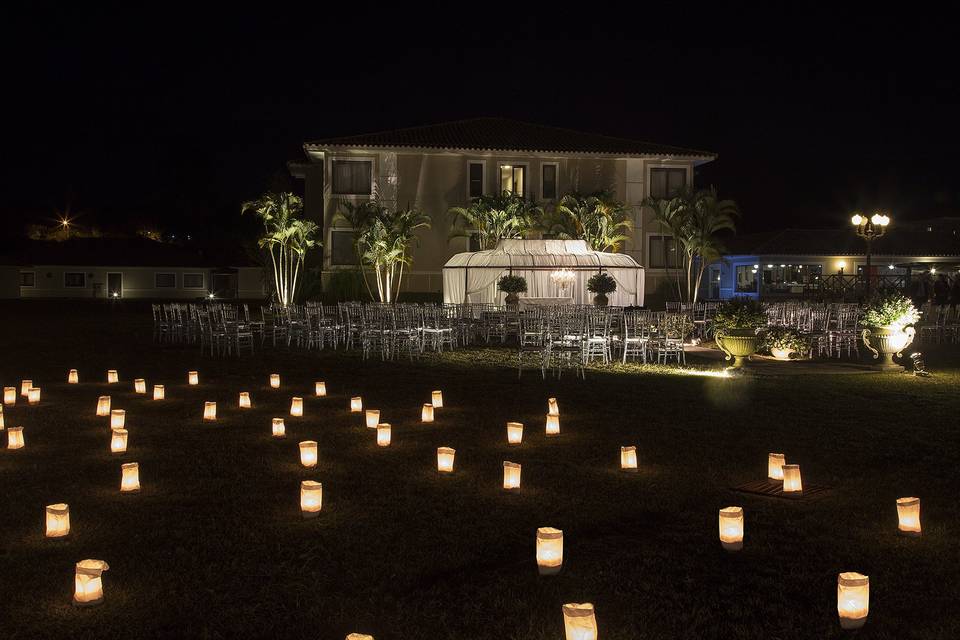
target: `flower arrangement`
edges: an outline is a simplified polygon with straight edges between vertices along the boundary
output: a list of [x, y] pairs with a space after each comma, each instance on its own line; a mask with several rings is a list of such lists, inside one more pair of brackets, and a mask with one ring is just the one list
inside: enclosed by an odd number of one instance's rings
[[901, 331], [905, 327], [915, 324], [920, 318], [920, 314], [908, 298], [899, 294], [889, 294], [875, 297], [867, 305], [865, 309], [862, 324], [869, 327], [888, 327]]
[[713, 320], [712, 327], [714, 333], [721, 333], [727, 331], [741, 329], [757, 329], [767, 325], [767, 317], [762, 306], [758, 301], [747, 297], [737, 296], [721, 304]]
[[778, 359], [788, 359], [791, 354], [799, 354], [803, 352], [805, 348], [805, 343], [797, 330], [789, 327], [771, 327], [764, 333], [762, 338], [761, 349], [771, 354]]

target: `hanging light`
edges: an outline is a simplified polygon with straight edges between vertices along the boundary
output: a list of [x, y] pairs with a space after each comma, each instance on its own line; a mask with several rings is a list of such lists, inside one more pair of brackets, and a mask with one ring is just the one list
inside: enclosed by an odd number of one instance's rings
[[153, 400], [163, 400], [165, 397], [165, 392], [164, 385], [155, 384], [153, 388]]
[[310, 468], [317, 466], [318, 460], [318, 450], [316, 441], [303, 441], [299, 443], [300, 456], [300, 460], [303, 467]]
[[555, 414], [547, 414], [546, 419], [545, 435], [549, 437], [558, 436], [560, 433], [560, 426], [559, 415]]
[[111, 416], [111, 396], [99, 396], [96, 412], [96, 415], [100, 417]]
[[216, 421], [217, 406], [215, 401], [205, 401], [204, 407], [203, 420], [208, 421]]
[[238, 403], [240, 409], [247, 409], [251, 408], [251, 401], [249, 392], [244, 391], [239, 393]]
[[280, 388], [280, 374], [274, 373], [270, 375], [269, 381], [270, 387], [276, 389]]
[[350, 411], [353, 413], [358, 413], [362, 411], [362, 397], [357, 396], [351, 398], [350, 405]]
[[127, 493], [137, 493], [140, 491], [139, 470], [139, 466], [137, 462], [126, 463], [121, 465], [122, 473], [121, 484], [120, 491]]
[[803, 490], [800, 469], [800, 465], [790, 464], [786, 464], [782, 466], [783, 474], [783, 493], [787, 493], [795, 495], [802, 495]]
[[719, 510], [719, 536], [723, 548], [728, 551], [738, 551], [742, 549], [744, 528], [743, 511], [742, 507], [736, 506], [732, 506], [723, 508]]
[[380, 421], [380, 411], [377, 409], [367, 409], [365, 412], [365, 423], [367, 428], [377, 428]]
[[432, 404], [427, 403], [423, 405], [421, 415], [421, 421], [424, 423], [432, 423], [434, 420], [434, 408]]
[[598, 633], [593, 603], [570, 603], [563, 605], [562, 609], [564, 618], [565, 640], [597, 640]]
[[69, 507], [64, 502], [45, 506], [45, 537], [50, 538], [58, 538], [67, 536], [70, 531], [70, 526]]
[[448, 474], [453, 472], [455, 453], [456, 453], [455, 449], [447, 447], [439, 447], [437, 450], [437, 468], [439, 473], [444, 474]]
[[274, 417], [272, 420], [272, 436], [276, 438], [285, 438], [285, 426], [284, 419], [279, 417]]
[[290, 415], [294, 417], [303, 417], [303, 397], [293, 397], [291, 401], [290, 411]]
[[69, 369], [68, 376], [67, 380], [68, 384], [79, 384], [79, 378], [77, 369]]
[[432, 404], [434, 408], [443, 408], [443, 396], [441, 390], [433, 390], [431, 396], [432, 394]]
[[107, 563], [100, 560], [86, 559], [75, 564], [75, 590], [72, 603], [77, 606], [94, 606], [102, 603], [104, 598], [102, 580], [102, 572], [109, 569]]
[[897, 498], [898, 528], [901, 535], [913, 537], [919, 537], [921, 534], [920, 509], [920, 499], [916, 497]]
[[33, 405], [39, 404], [40, 400], [41, 389], [37, 387], [31, 387], [28, 391], [28, 404]]
[[508, 444], [515, 445], [519, 445], [522, 443], [523, 433], [523, 424], [519, 422], [507, 422], [507, 434]]
[[28, 397], [30, 388], [34, 387], [33, 386], [32, 380], [25, 379], [21, 381], [20, 394], [23, 397]]
[[145, 379], [139, 378], [134, 380], [134, 392], [137, 394], [146, 394], [146, 386]]
[[121, 409], [112, 409], [110, 412], [110, 428], [123, 428], [125, 425], [125, 410]]
[[4, 401], [3, 399], [5, 405], [15, 405], [17, 397], [17, 391], [15, 387], [4, 387]]
[[326, 396], [326, 386], [324, 381], [316, 381], [315, 384], [315, 395], [318, 397], [322, 397]]
[[539, 574], [544, 575], [553, 575], [559, 573], [562, 567], [563, 559], [563, 531], [552, 527], [539, 527], [536, 533], [536, 557]]
[[199, 377], [197, 371], [188, 371], [188, 385], [195, 386], [199, 384]]
[[377, 446], [384, 447], [390, 446], [392, 435], [392, 428], [390, 423], [381, 423], [376, 426], [377, 432]]
[[869, 610], [869, 577], [852, 571], [838, 574], [837, 605], [841, 628], [846, 629], [856, 629], [861, 627], [865, 624]]
[[127, 449], [128, 435], [128, 430], [121, 428], [115, 428], [111, 430], [112, 435], [111, 438], [111, 453], [125, 453]]
[[557, 401], [555, 397], [548, 398], [548, 414], [555, 415], [559, 416], [559, 410]]
[[303, 518], [313, 518], [318, 516], [322, 508], [322, 483], [310, 480], [303, 480], [300, 485], [300, 499], [301, 513]]
[[22, 425], [17, 427], [12, 427], [7, 430], [8, 438], [7, 448], [12, 450], [24, 448], [25, 444]]
[[776, 481], [783, 481], [783, 467], [785, 463], [785, 455], [782, 453], [768, 453], [768, 479]]
[[510, 492], [519, 493], [521, 481], [521, 464], [508, 461], [503, 461], [503, 489]]
[[119, 379], [117, 370], [111, 370], [113, 369], [107, 371], [107, 383], [109, 384], [118, 383]]

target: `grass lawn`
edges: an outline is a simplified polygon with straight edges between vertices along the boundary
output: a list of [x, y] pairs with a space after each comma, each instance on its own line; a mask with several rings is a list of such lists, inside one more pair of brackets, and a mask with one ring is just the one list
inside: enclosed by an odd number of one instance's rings
[[[0, 632], [3, 638], [341, 638], [355, 630], [378, 639], [559, 639], [563, 637], [562, 603], [594, 602], [601, 639], [706, 638], [844, 638], [836, 614], [836, 574], [855, 570], [870, 576], [870, 616], [858, 638], [960, 638], [960, 511], [959, 352], [928, 352], [929, 380], [903, 375], [839, 375], [722, 379], [630, 367], [557, 381], [495, 365], [513, 353], [471, 349], [417, 364], [364, 362], [355, 354], [266, 350], [251, 359], [212, 360], [194, 348], [152, 344], [149, 314], [143, 307], [21, 302], [0, 305], [0, 383], [10, 387], [29, 377], [42, 389], [41, 405], [29, 408], [23, 398], [4, 411], [6, 426], [24, 426], [26, 448], [0, 451]], [[804, 482], [827, 485], [833, 490], [816, 500], [797, 502], [733, 493], [728, 487], [765, 476], [768, 451], [782, 451], [802, 468]], [[74, 564], [85, 557], [107, 560], [104, 605], [86, 610], [71, 606]], [[535, 532], [542, 525], [564, 530], [564, 566], [559, 576], [539, 577], [534, 560]], [[109, 453], [109, 419], [94, 416], [97, 397], [107, 394], [128, 414], [129, 450], [123, 456]], [[732, 504], [745, 509], [746, 535], [742, 553], [725, 553], [717, 538], [717, 510]], [[922, 499], [923, 537], [914, 539], [897, 536], [895, 499], [915, 495]], [[354, 394], [393, 425], [393, 444], [384, 450], [347, 405]], [[43, 538], [44, 505], [68, 502], [73, 530], [65, 541]], [[323, 510], [316, 520], [300, 518], [299, 483], [306, 478], [323, 482]], [[511, 496], [500, 489], [504, 459], [522, 463], [522, 491]], [[120, 463], [139, 461], [142, 493], [120, 494]], [[562, 435], [550, 440], [542, 433], [549, 396], [560, 401]], [[418, 421], [432, 389], [443, 389], [445, 406], [431, 426]], [[318, 440], [320, 464], [314, 471], [300, 467], [297, 442]], [[436, 474], [436, 447], [456, 448], [455, 473], [443, 479]], [[641, 471], [629, 475], [618, 470], [620, 446], [637, 445]], [[132, 393], [136, 377], [166, 385], [166, 401]], [[526, 424], [522, 447], [507, 447], [505, 422]], [[286, 417], [287, 439], [270, 438], [273, 416]], [[207, 399], [219, 403], [216, 424], [200, 420]], [[289, 418], [290, 397], [304, 396], [304, 418]], [[329, 397], [313, 398], [313, 381], [326, 380]], [[253, 409], [237, 409], [239, 391], [251, 392]], [[66, 385], [69, 368], [79, 368], [81, 385]], [[200, 371], [200, 386], [186, 386], [188, 369]], [[104, 384], [109, 368], [120, 370], [120, 384]], [[282, 374], [282, 389], [269, 389], [271, 372]]]

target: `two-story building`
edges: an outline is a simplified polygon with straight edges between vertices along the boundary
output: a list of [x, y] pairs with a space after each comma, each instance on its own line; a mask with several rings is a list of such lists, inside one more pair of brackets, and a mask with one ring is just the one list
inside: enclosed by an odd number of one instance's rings
[[402, 286], [401, 292], [440, 293], [442, 285], [441, 268], [451, 255], [479, 248], [471, 238], [451, 238], [452, 222], [448, 209], [466, 205], [475, 197], [509, 191], [548, 206], [568, 193], [590, 193], [606, 189], [631, 209], [633, 229], [622, 250], [644, 267], [648, 298], [655, 298], [660, 282], [666, 280], [677, 256], [672, 241], [639, 205], [647, 196], [664, 197], [693, 182], [694, 168], [717, 157], [710, 152], [539, 125], [499, 118], [479, 118], [460, 121], [313, 141], [303, 145], [307, 161], [290, 163], [291, 174], [304, 181], [305, 209], [307, 216], [323, 224], [323, 274], [325, 283], [336, 270], [357, 268], [352, 229], [336, 214], [342, 203], [378, 198], [387, 206], [417, 206], [432, 218], [431, 228], [420, 230], [417, 245], [412, 248], [413, 264]]

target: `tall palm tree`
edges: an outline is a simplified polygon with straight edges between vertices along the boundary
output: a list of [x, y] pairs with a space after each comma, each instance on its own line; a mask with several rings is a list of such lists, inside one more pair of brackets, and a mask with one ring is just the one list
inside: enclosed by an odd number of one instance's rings
[[542, 214], [542, 210], [536, 203], [526, 200], [521, 196], [506, 191], [499, 195], [482, 196], [473, 199], [468, 207], [453, 207], [448, 212], [453, 218], [454, 230], [450, 237], [466, 237], [471, 229], [476, 231], [481, 249], [493, 249], [501, 239], [522, 238], [534, 225], [537, 218]]
[[312, 221], [302, 219], [303, 205], [301, 198], [288, 192], [263, 194], [259, 199], [242, 203], [241, 214], [251, 212], [260, 218], [264, 226], [264, 233], [258, 240], [258, 246], [268, 252], [271, 258], [274, 287], [279, 302], [285, 306], [292, 303], [296, 291], [301, 268], [307, 252], [317, 244], [315, 238], [318, 228]]
[[[660, 227], [661, 232], [672, 237], [674, 241], [675, 249], [679, 252], [682, 240], [686, 233], [686, 208], [683, 198], [651, 198], [644, 199], [643, 206], [650, 209], [653, 214], [653, 219]], [[681, 298], [680, 270], [675, 271], [677, 300]], [[668, 277], [670, 272], [669, 259], [665, 264], [667, 269]], [[666, 252], [666, 244], [663, 248]]]
[[559, 223], [555, 222], [550, 232], [562, 238], [583, 239], [594, 251], [617, 251], [623, 242], [629, 238], [626, 234], [632, 227], [622, 204], [609, 197], [593, 195], [585, 197], [569, 194], [560, 199], [556, 207], [556, 212], [561, 219]]
[[699, 192], [689, 216], [686, 243], [690, 249], [691, 262], [697, 262], [695, 282], [690, 281], [690, 274], [688, 270], [688, 299], [696, 303], [704, 272], [708, 264], [720, 258], [724, 252], [724, 247], [716, 235], [722, 231], [736, 231], [736, 220], [741, 213], [735, 200], [720, 200], [714, 187]]

